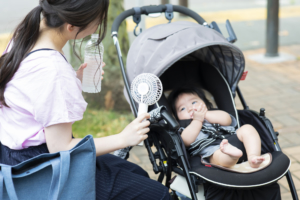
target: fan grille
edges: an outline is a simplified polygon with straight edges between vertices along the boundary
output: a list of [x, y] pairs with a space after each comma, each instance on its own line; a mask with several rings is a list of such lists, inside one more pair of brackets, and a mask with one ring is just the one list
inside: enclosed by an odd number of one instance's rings
[[[143, 103], [148, 105], [152, 105], [156, 103], [160, 98], [162, 94], [163, 89], [162, 84], [160, 80], [156, 75], [149, 73], [143, 73], [134, 78], [134, 79], [131, 85], [131, 94], [135, 101], [139, 103]], [[143, 95], [141, 95], [138, 91], [138, 87], [141, 83], [145, 83], [148, 85], [149, 89], [147, 93]]]

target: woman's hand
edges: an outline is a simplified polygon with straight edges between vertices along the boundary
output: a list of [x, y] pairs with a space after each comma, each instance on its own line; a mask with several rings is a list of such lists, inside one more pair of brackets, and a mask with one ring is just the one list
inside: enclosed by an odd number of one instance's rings
[[192, 117], [193, 120], [197, 120], [201, 122], [203, 122], [205, 118], [205, 116], [207, 112], [207, 108], [205, 104], [203, 103], [199, 103], [201, 104], [197, 107], [194, 107], [193, 109], [194, 111]]
[[[76, 75], [78, 79], [82, 82], [83, 74], [83, 70], [87, 67], [87, 63], [83, 63], [76, 72]], [[103, 61], [102, 66], [102, 75], [104, 75], [104, 72], [103, 67], [106, 65]], [[101, 81], [103, 78], [103, 76], [101, 76]]]
[[120, 134], [120, 135], [125, 146], [134, 146], [138, 144], [147, 138], [149, 136], [145, 133], [147, 133], [151, 130], [147, 127], [151, 124], [150, 123], [148, 120], [144, 120], [150, 118], [150, 115], [147, 113], [143, 113], [145, 114], [142, 114], [134, 120], [128, 125], [125, 128]]
[[87, 63], [83, 63], [83, 65], [82, 63], [76, 72], [76, 76], [82, 83], [83, 74], [83, 70], [87, 67]]
[[105, 67], [106, 63], [104, 62], [102, 62], [102, 73], [101, 80], [103, 80], [104, 71], [103, 68]]

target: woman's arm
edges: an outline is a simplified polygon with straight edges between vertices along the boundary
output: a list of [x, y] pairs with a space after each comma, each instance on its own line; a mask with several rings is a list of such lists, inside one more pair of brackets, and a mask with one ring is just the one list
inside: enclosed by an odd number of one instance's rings
[[[96, 149], [96, 155], [98, 156], [129, 146], [135, 146], [148, 137], [147, 132], [149, 132], [149, 127], [150, 123], [148, 120], [144, 121], [142, 120], [150, 118], [149, 114], [143, 114], [131, 122], [121, 133], [101, 138], [94, 138], [94, 141]], [[78, 138], [72, 138], [72, 123], [61, 123], [63, 124], [58, 124], [50, 126], [45, 128], [45, 133], [47, 146], [50, 153], [61, 151], [70, 150], [82, 139]]]
[[230, 115], [226, 112], [225, 111], [217, 110], [211, 110], [206, 112], [205, 118], [209, 123], [213, 123], [211, 124], [217, 123], [223, 126], [229, 126], [232, 122]]

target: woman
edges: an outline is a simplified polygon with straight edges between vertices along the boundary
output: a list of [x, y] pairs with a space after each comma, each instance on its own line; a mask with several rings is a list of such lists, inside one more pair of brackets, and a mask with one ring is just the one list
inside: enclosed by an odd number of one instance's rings
[[[76, 73], [64, 57], [62, 49], [68, 40], [83, 38], [95, 32], [100, 27], [98, 44], [102, 41], [106, 32], [107, 13], [109, 4], [109, 0], [40, 0], [39, 5], [31, 11], [19, 25], [13, 35], [12, 41], [0, 59], [0, 107], [1, 158], [0, 162], [5, 164], [14, 165], [43, 153], [51, 153], [68, 150], [75, 146], [81, 139], [72, 137], [72, 123], [82, 119], [87, 104], [84, 100], [81, 93], [81, 81], [83, 69], [88, 66], [84, 63]], [[146, 172], [137, 166], [107, 153], [129, 146], [134, 146], [147, 138], [149, 122], [143, 120], [149, 118], [149, 114], [144, 114], [131, 122], [121, 133], [107, 137], [94, 139], [97, 158], [96, 189], [97, 199], [170, 199], [167, 188], [149, 178]], [[44, 15], [41, 21], [40, 14]]]

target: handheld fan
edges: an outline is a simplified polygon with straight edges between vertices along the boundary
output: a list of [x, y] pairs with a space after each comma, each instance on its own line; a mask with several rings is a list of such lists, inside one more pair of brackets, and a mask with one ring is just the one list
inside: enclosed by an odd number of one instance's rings
[[[142, 114], [143, 113], [147, 113], [148, 109], [148, 106], [151, 105], [155, 104], [160, 98], [162, 94], [163, 89], [162, 84], [160, 80], [156, 75], [149, 73], [143, 73], [134, 78], [134, 79], [131, 85], [131, 94], [133, 98], [139, 105], [138, 112], [138, 116]], [[143, 143], [143, 142], [139, 144], [140, 145], [144, 144]]]

